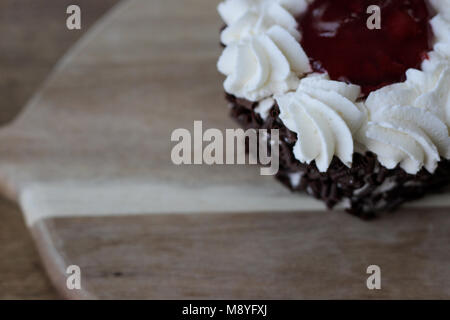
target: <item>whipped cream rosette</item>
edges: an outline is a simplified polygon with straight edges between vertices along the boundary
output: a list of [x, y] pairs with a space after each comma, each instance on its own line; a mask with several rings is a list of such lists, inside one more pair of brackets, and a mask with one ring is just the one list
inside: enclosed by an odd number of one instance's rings
[[371, 151], [377, 154], [379, 161], [388, 169], [394, 168], [398, 165], [408, 173], [415, 174], [424, 167], [432, 174], [441, 158], [450, 159], [449, 115], [450, 63], [436, 54], [432, 54], [429, 60], [424, 61], [422, 71], [411, 69], [407, 71], [407, 81], [382, 88], [371, 93], [366, 102], [369, 113], [368, 122], [360, 132], [359, 140]]
[[227, 26], [221, 33], [221, 42], [227, 46], [220, 58], [218, 64], [219, 71], [227, 76], [224, 85], [226, 92], [251, 101], [258, 101], [276, 94], [284, 93], [297, 88], [300, 77], [311, 71], [309, 60], [299, 42], [300, 38], [296, 20], [293, 14], [298, 14], [307, 7], [306, 1], [235, 0], [229, 0], [219, 4], [219, 12]]
[[364, 119], [364, 113], [357, 104], [356, 100], [360, 94], [360, 88], [357, 86], [329, 80], [324, 76], [312, 76], [302, 79], [296, 92], [292, 92], [276, 97], [280, 112], [280, 118], [289, 130], [297, 133], [298, 139], [293, 150], [295, 156], [298, 160], [309, 164], [314, 160], [320, 171], [326, 172], [334, 156], [338, 157], [346, 166], [351, 167], [354, 150], [353, 134], [360, 128]]
[[[434, 46], [434, 50], [443, 56], [450, 59], [450, 13], [446, 16], [439, 14], [430, 21], [431, 25], [432, 25], [435, 36], [436, 42]], [[450, 9], [450, 2], [448, 6]]]
[[271, 2], [262, 2], [259, 6], [251, 7], [245, 11], [241, 17], [227, 26], [221, 33], [221, 42], [226, 45], [248, 38], [262, 34], [268, 31], [273, 26], [277, 25], [288, 31], [298, 42], [300, 39], [300, 33], [297, 29], [297, 23], [293, 15], [277, 3]]
[[218, 63], [218, 70], [227, 76], [224, 85], [226, 91], [235, 95], [238, 97], [245, 98], [251, 101], [256, 101], [274, 94], [280, 94], [296, 88], [299, 81], [298, 74], [311, 71], [308, 59], [300, 45], [286, 30], [279, 26], [273, 26], [266, 32], [231, 44], [226, 47]]

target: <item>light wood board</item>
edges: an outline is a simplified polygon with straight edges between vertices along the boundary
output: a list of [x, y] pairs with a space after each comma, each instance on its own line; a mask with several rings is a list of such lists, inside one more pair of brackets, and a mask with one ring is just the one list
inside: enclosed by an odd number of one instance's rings
[[[20, 0], [0, 0], [0, 53], [0, 71], [0, 125], [8, 122], [16, 116], [39, 87], [48, 75], [54, 65], [61, 57], [89, 28], [99, 17], [115, 4], [119, 0], [104, 0], [100, 1], [82, 0]], [[8, 257], [0, 260], [0, 299], [53, 299], [57, 298], [56, 292], [48, 280], [42, 267], [35, 247], [18, 206], [0, 196], [0, 257]], [[73, 31], [64, 28], [65, 22], [61, 18], [70, 4], [78, 4], [83, 10], [82, 29]]]
[[[221, 23], [215, 11], [217, 1], [131, 0], [122, 3], [92, 30], [61, 62], [43, 89], [38, 93], [18, 120], [0, 132], [0, 180], [3, 191], [21, 204], [51, 279], [56, 287], [69, 298], [365, 298], [450, 298], [449, 210], [446, 204], [447, 196], [439, 197], [371, 223], [364, 222], [342, 213], [320, 211], [318, 204], [307, 197], [292, 195], [269, 177], [260, 177], [256, 167], [240, 166], [174, 166], [170, 160], [170, 133], [176, 128], [192, 128], [193, 120], [204, 120], [204, 127], [231, 128], [236, 126], [229, 118], [221, 87], [222, 77], [216, 72], [215, 63], [220, 52], [218, 40]], [[369, 291], [366, 286], [366, 267], [374, 263], [382, 268], [382, 291]], [[66, 267], [75, 264], [82, 269], [82, 290], [66, 290]], [[282, 207], [284, 212], [273, 212], [275, 207]]]

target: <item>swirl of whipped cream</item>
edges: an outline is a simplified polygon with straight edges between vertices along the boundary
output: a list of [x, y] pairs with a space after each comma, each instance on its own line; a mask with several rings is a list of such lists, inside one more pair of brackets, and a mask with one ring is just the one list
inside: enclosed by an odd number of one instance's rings
[[415, 100], [411, 103], [415, 106], [425, 108], [437, 116], [445, 122], [448, 127], [450, 127], [450, 61], [441, 57], [438, 53], [432, 52], [429, 59], [424, 61], [422, 64], [422, 71], [411, 69], [407, 71], [407, 80], [405, 84], [415, 89], [416, 95], [411, 94], [410, 98]]
[[294, 89], [298, 86], [299, 80], [298, 76], [311, 71], [311, 67], [308, 58], [297, 40], [281, 27], [276, 25], [272, 27], [265, 33], [246, 39], [231, 44], [225, 48], [218, 62], [218, 67], [219, 71], [227, 76], [224, 85], [225, 91], [234, 95], [240, 98], [244, 98], [251, 101], [256, 101], [265, 98], [274, 94], [280, 94]]
[[240, 18], [228, 25], [221, 33], [221, 42], [226, 45], [229, 45], [234, 42], [264, 33], [276, 24], [287, 30], [298, 42], [300, 39], [300, 33], [297, 29], [297, 22], [294, 16], [276, 2], [270, 2], [264, 1], [258, 6], [253, 6], [246, 10]]
[[407, 80], [403, 83], [394, 84], [380, 89], [371, 93], [366, 101], [369, 117], [367, 125], [362, 128], [358, 135], [358, 141], [366, 146], [368, 150], [374, 152], [382, 165], [389, 169], [395, 168], [399, 164], [407, 173], [415, 174], [424, 167], [431, 173], [435, 171], [438, 163], [443, 157], [450, 160], [450, 139], [449, 132], [450, 120], [449, 116], [450, 100], [449, 90], [450, 86], [450, 66], [448, 61], [431, 52], [429, 60], [425, 60], [422, 66], [422, 71], [411, 69], [407, 71]]
[[447, 58], [450, 59], [450, 5], [448, 2], [446, 5], [447, 10], [447, 14], [438, 14], [430, 21], [435, 37], [434, 51], [438, 52], [438, 53]]
[[294, 156], [301, 162], [310, 164], [314, 159], [316, 165], [321, 172], [326, 172], [334, 156], [338, 157], [344, 164], [350, 167], [352, 163], [354, 148], [353, 134], [359, 130], [365, 118], [365, 114], [356, 101], [360, 94], [360, 87], [342, 82], [332, 81], [325, 75], [312, 75], [301, 80], [297, 91], [275, 97], [280, 110], [280, 118], [288, 129], [298, 134], [298, 140], [294, 147]]

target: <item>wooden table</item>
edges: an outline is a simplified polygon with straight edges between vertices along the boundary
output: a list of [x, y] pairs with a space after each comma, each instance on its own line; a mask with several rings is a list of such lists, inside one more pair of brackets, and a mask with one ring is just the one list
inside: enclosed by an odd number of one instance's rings
[[[11, 121], [20, 111], [26, 102], [41, 84], [57, 61], [84, 32], [106, 11], [119, 0], [103, 0], [99, 1], [81, 0], [0, 0], [0, 78], [0, 124], [3, 125]], [[29, 233], [24, 224], [20, 210], [14, 203], [0, 197], [0, 299], [49, 299], [58, 297], [45, 275]], [[78, 4], [82, 9], [82, 31], [70, 31], [65, 27], [66, 9], [69, 4]]]

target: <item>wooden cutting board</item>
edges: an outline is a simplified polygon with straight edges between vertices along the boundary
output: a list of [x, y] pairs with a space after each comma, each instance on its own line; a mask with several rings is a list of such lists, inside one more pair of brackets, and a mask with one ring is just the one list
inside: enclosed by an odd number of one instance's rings
[[[4, 193], [19, 201], [52, 282], [67, 298], [225, 298], [229, 299], [272, 298], [450, 298], [450, 223], [448, 195], [434, 196], [373, 222], [364, 222], [340, 212], [326, 212], [319, 203], [305, 196], [293, 195], [270, 177], [262, 177], [255, 166], [174, 166], [170, 160], [171, 143], [170, 134], [176, 127], [192, 129], [194, 120], [202, 120], [204, 127], [224, 129], [236, 126], [229, 118], [221, 87], [222, 78], [216, 71], [215, 64], [220, 51], [218, 39], [221, 23], [215, 9], [218, 1], [202, 0], [128, 0], [119, 4], [82, 39], [60, 63], [44, 86], [31, 101], [19, 119], [0, 132], [0, 184]], [[82, 290], [69, 290], [66, 286], [66, 267], [77, 264], [81, 269]], [[382, 290], [367, 290], [368, 265], [377, 265], [381, 268]]]

